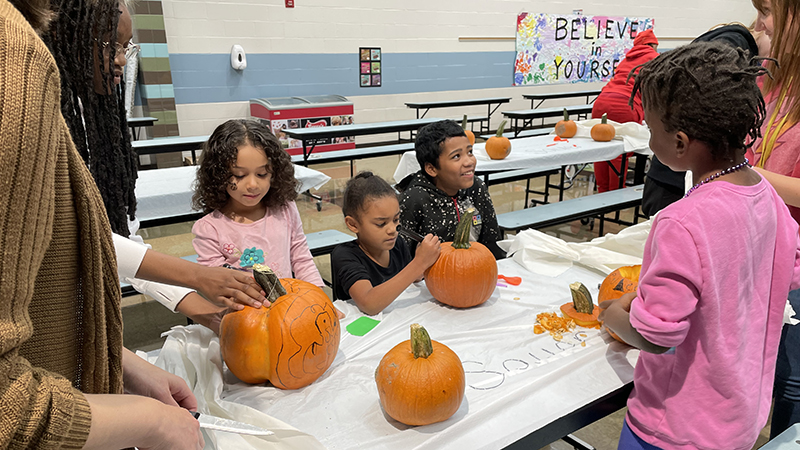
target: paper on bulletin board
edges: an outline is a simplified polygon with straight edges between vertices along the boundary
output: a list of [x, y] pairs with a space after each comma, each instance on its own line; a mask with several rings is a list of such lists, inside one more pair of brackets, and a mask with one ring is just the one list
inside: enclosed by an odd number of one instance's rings
[[524, 12], [519, 14], [517, 22], [514, 86], [529, 85], [607, 81], [613, 76], [615, 68], [633, 46], [633, 40], [639, 32], [653, 28], [655, 21], [651, 18], [641, 18], [546, 14], [533, 14]]

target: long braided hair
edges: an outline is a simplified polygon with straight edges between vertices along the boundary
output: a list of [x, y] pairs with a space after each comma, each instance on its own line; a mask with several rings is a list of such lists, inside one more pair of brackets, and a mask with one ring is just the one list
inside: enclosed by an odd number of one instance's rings
[[631, 104], [636, 93], [640, 91], [644, 108], [659, 112], [666, 131], [684, 131], [689, 137], [707, 143], [714, 158], [718, 160], [733, 160], [736, 152], [743, 152], [760, 134], [760, 128], [765, 116], [765, 104], [756, 81], [758, 76], [770, 73], [758, 63], [762, 58], [750, 58], [749, 52], [722, 42], [696, 42], [665, 53], [643, 65], [637, 75], [631, 96]]
[[[135, 183], [137, 176], [137, 156], [131, 147], [124, 103], [124, 80], [116, 87], [113, 82], [113, 63], [116, 51], [117, 26], [120, 14], [120, 0], [51, 0], [51, 6], [56, 16], [42, 37], [54, 57], [59, 68], [62, 88], [61, 109], [78, 151], [88, 166], [103, 198], [112, 230], [116, 233], [127, 237], [129, 233], [128, 218], [134, 219], [136, 210]], [[94, 79], [102, 76], [102, 86], [108, 86], [103, 93], [96, 92]], [[108, 54], [108, 58], [104, 58], [104, 51]]]

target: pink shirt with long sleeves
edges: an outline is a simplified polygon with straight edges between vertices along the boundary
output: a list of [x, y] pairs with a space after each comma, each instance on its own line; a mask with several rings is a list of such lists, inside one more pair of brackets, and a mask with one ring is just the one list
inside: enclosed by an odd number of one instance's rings
[[788, 290], [797, 288], [800, 279], [798, 227], [781, 199], [763, 179], [758, 185], [746, 187], [718, 181], [702, 186], [689, 196], [667, 207], [655, 217], [645, 248], [638, 295], [631, 304], [630, 319], [632, 326], [650, 342], [671, 349], [663, 355], [641, 352], [634, 373], [634, 389], [628, 401], [627, 421], [631, 429], [644, 440], [663, 449], [751, 449], [766, 422], [770, 407], [776, 360]]
[[300, 216], [295, 203], [291, 202], [282, 207], [269, 209], [263, 218], [250, 224], [236, 223], [217, 210], [203, 217], [194, 224], [192, 231], [195, 235], [193, 245], [198, 255], [198, 263], [209, 266], [221, 266], [226, 263], [232, 266], [242, 268], [251, 268], [254, 263], [266, 264], [275, 271], [279, 278], [297, 278], [319, 286], [325, 286], [315, 265], [306, 241]]

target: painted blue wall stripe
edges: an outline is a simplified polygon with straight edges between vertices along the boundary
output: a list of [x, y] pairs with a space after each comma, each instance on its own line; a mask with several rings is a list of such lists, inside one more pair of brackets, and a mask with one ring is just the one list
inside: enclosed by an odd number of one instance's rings
[[515, 54], [511, 52], [439, 53], [384, 53], [382, 63], [382, 87], [359, 88], [359, 67], [358, 56], [355, 52], [351, 54], [247, 54], [247, 69], [239, 73], [230, 67], [230, 54], [170, 54], [170, 60], [175, 98], [177, 104], [244, 101], [254, 98], [333, 94], [348, 96], [363, 95], [379, 95], [454, 90], [482, 89], [512, 86]]

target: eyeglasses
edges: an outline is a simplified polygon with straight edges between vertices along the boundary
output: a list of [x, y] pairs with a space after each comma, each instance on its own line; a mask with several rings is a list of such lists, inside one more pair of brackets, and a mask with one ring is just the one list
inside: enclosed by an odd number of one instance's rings
[[[139, 45], [130, 40], [124, 45], [117, 42], [115, 44], [115, 50], [116, 54], [123, 53], [127, 59], [132, 59], [139, 53], [140, 49]], [[109, 46], [111, 42], [97, 40], [103, 50], [106, 50]]]

